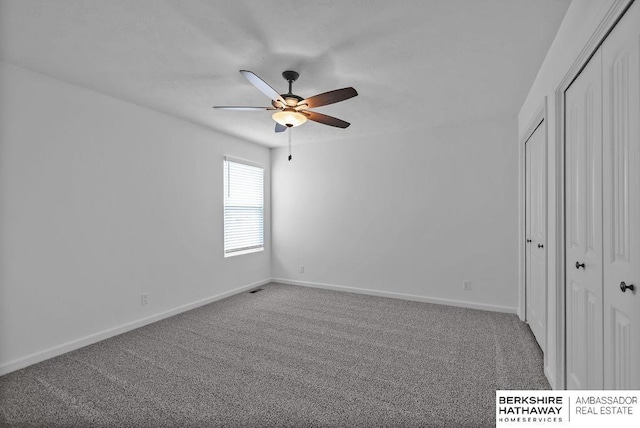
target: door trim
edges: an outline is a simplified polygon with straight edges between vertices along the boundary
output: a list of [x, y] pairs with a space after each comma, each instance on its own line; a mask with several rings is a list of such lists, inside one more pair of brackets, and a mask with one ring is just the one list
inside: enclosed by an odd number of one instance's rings
[[552, 386], [556, 389], [566, 389], [566, 350], [565, 287], [566, 283], [565, 266], [565, 148], [565, 92], [577, 77], [607, 36], [630, 6], [634, 0], [615, 0], [565, 75], [554, 92], [555, 116], [555, 169], [557, 179], [555, 183], [556, 191], [556, 204], [555, 257], [556, 329], [555, 335], [556, 343], [556, 379]]

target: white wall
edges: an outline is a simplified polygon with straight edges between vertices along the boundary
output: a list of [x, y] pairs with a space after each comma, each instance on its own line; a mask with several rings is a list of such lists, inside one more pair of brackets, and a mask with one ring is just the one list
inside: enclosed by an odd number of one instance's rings
[[[517, 230], [518, 212], [516, 120], [514, 116], [498, 120], [465, 124], [435, 129], [416, 129], [397, 135], [375, 135], [363, 140], [350, 139], [293, 146], [293, 161], [287, 162], [285, 149], [274, 149], [272, 155], [273, 277], [291, 283], [358, 288], [385, 295], [403, 294], [416, 299], [515, 312], [518, 298], [517, 275]], [[463, 291], [463, 280], [472, 280], [472, 291]], [[298, 272], [304, 263], [305, 273]]]
[[571, 66], [613, 4], [622, 2], [620, 0], [573, 0], [569, 7], [561, 25], [522, 107], [519, 113], [520, 132], [523, 132], [529, 118], [535, 115], [538, 106], [545, 95], [552, 95], [556, 88]]
[[[558, 182], [556, 149], [561, 142], [556, 140], [557, 118], [555, 92], [574, 63], [611, 10], [621, 10], [628, 0], [573, 0], [537, 76], [521, 109], [518, 117], [520, 141], [522, 140], [527, 129], [537, 110], [547, 96], [548, 164], [548, 239], [547, 243], [548, 273], [547, 349], [545, 355], [545, 372], [553, 388], [562, 386], [562, 380], [558, 378], [557, 325], [557, 309], [556, 299], [557, 289], [564, 285], [557, 282], [557, 244], [558, 222], [556, 216], [558, 211], [557, 190]], [[520, 176], [524, 176], [524, 171], [520, 170]]]
[[[268, 280], [271, 271], [269, 201], [270, 149], [227, 137], [180, 120], [0, 62], [0, 337], [0, 374], [152, 320], [165, 313], [228, 293], [238, 288]], [[230, 155], [260, 162], [266, 167], [266, 251], [227, 259], [223, 258], [222, 211], [222, 155]], [[140, 306], [142, 292], [151, 294], [148, 306]]]

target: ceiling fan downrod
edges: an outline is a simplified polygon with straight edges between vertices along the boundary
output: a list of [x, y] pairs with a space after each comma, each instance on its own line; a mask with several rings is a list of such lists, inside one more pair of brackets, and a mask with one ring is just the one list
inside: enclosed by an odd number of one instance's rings
[[281, 73], [283, 77], [289, 84], [288, 94], [293, 94], [292, 91], [292, 83], [298, 79], [299, 75], [299, 73], [295, 71], [289, 70], [287, 70]]

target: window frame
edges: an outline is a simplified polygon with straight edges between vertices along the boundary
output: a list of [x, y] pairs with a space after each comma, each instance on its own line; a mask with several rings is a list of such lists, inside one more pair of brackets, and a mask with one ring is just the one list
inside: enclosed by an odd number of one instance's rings
[[[264, 251], [265, 247], [265, 169], [263, 165], [249, 160], [227, 156], [223, 156], [223, 161], [223, 250], [224, 258], [232, 257], [247, 254], [255, 253]], [[254, 168], [259, 168], [261, 171], [261, 195], [260, 216], [261, 224], [260, 229], [261, 233], [260, 238], [260, 246], [256, 246], [249, 248], [242, 249], [242, 247], [231, 248], [227, 248], [227, 237], [228, 233], [227, 216], [227, 207], [228, 197], [230, 190], [229, 176], [230, 176], [227, 163], [237, 164]], [[250, 205], [240, 205], [245, 207]]]

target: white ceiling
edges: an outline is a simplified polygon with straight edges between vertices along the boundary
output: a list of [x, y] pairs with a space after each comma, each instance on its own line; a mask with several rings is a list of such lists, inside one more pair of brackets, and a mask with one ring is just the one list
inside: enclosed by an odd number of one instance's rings
[[293, 92], [304, 97], [351, 85], [359, 91], [358, 97], [316, 110], [353, 123], [345, 130], [310, 122], [294, 130], [295, 144], [400, 132], [405, 129], [428, 127], [516, 115], [530, 87], [568, 7], [570, 0], [266, 0], [246, 1], [218, 0], [0, 0], [0, 56], [1, 60], [152, 109], [170, 114], [218, 131], [271, 147], [285, 145], [287, 133], [275, 134], [270, 112], [221, 111], [210, 108], [214, 105], [269, 105], [269, 99], [242, 77], [239, 69], [250, 69], [283, 94], [288, 86], [280, 73], [290, 68], [301, 73]]

